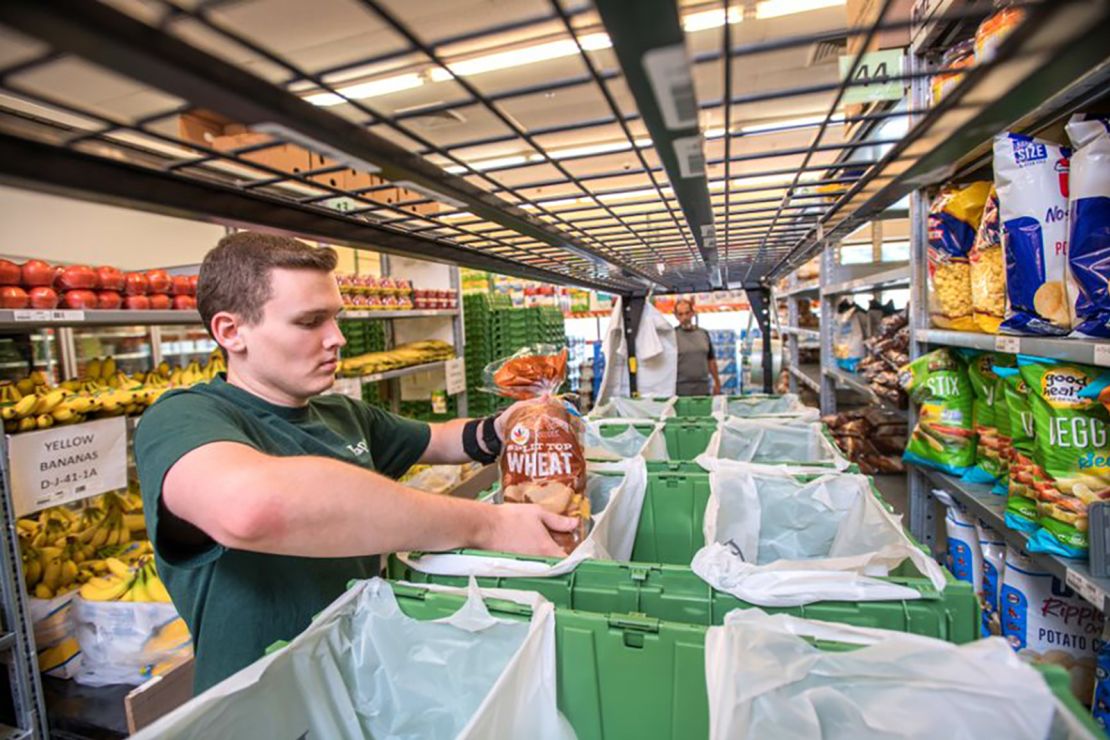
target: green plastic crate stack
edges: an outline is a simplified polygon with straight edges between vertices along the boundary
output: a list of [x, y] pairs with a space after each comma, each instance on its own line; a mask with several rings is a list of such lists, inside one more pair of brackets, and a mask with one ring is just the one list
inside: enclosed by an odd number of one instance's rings
[[362, 384], [362, 400], [367, 404], [381, 408], [387, 409], [389, 405], [387, 401], [382, 397], [381, 388], [381, 383], [376, 382]]
[[538, 317], [538, 333], [539, 341], [561, 348], [566, 347], [565, 319], [561, 310], [555, 307], [546, 307], [537, 307]]

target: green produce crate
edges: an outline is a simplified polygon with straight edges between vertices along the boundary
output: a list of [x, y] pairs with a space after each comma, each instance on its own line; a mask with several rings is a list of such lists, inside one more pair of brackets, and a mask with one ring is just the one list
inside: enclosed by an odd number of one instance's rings
[[[667, 621], [634, 614], [597, 614], [556, 607], [556, 662], [558, 706], [581, 740], [600, 740], [618, 738], [703, 738], [709, 735], [708, 689], [705, 680], [705, 626]], [[430, 620], [448, 617], [464, 605], [462, 596], [430, 592], [422, 588], [393, 583], [393, 589], [401, 610], [412, 619]], [[1052, 692], [1093, 734], [1098, 732], [1092, 718], [1070, 693], [1068, 674], [1057, 666], [1038, 667]], [[532, 617], [530, 607], [498, 599], [485, 600], [492, 616], [523, 621]], [[816, 640], [813, 644], [825, 650], [852, 650], [853, 646]]]
[[681, 396], [676, 398], [674, 408], [676, 417], [711, 417], [713, 410], [713, 396]]
[[707, 450], [710, 441], [718, 426], [718, 421], [711, 419], [667, 418], [664, 422], [664, 435], [667, 447], [669, 459], [679, 461], [692, 461]]
[[601, 436], [606, 438], [618, 436], [626, 431], [630, 428], [635, 428], [640, 434], [649, 435], [654, 431], [654, 425], [646, 424], [607, 424], [598, 425]]
[[[705, 626], [721, 624], [727, 612], [754, 606], [727, 593], [715, 591], [687, 566], [651, 563], [584, 560], [573, 572], [548, 578], [514, 577], [476, 578], [480, 586], [528, 590], [540, 593], [559, 607], [598, 613], [634, 613], [655, 619]], [[921, 592], [921, 599], [862, 602], [826, 601], [798, 607], [761, 607], [765, 611], [864, 627], [880, 628], [933, 637], [960, 644], [979, 639], [981, 627], [979, 604], [973, 587], [948, 575], [948, 585], [939, 593], [928, 580], [918, 575], [910, 564], [885, 579]], [[411, 568], [393, 556], [388, 562], [388, 577], [393, 580], [467, 587], [468, 577], [432, 575]], [[464, 549], [467, 554], [553, 563], [558, 560]]]

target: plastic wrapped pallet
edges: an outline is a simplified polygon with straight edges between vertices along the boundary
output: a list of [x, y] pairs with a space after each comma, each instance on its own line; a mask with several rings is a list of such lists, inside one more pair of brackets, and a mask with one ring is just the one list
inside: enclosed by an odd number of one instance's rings
[[99, 686], [118, 684], [139, 685], [158, 673], [160, 668], [193, 655], [191, 639], [185, 624], [171, 603], [153, 602], [91, 601], [78, 597], [73, 601], [73, 616], [76, 627], [76, 635], [82, 651], [82, 660], [74, 680], [82, 685]]
[[710, 495], [704, 518], [705, 547], [696, 554], [690, 567], [712, 587], [761, 606], [796, 606], [823, 600], [864, 601], [922, 598], [918, 591], [876, 577], [885, 577], [907, 560], [940, 591], [947, 583], [943, 569], [906, 536], [899, 517], [887, 510], [873, 492], [866, 476], [831, 472], [826, 468], [753, 465], [703, 456], [697, 462], [710, 472]]
[[897, 737], [1006, 738], [1034, 740], [1093, 737], [1090, 732], [1052, 692], [1042, 675], [1013, 655], [1003, 640], [994, 638], [959, 646], [919, 635], [815, 621], [750, 609], [730, 611], [723, 626], [709, 628], [706, 637], [706, 672], [712, 740], [775, 737], [866, 740]]
[[730, 417], [723, 420], [711, 440], [706, 455], [727, 460], [760, 463], [784, 462], [829, 464], [841, 469], [847, 468], [849, 462], [831, 440], [823, 424], [818, 422], [772, 419], [743, 419]]
[[536, 593], [516, 595], [533, 610], [529, 622], [494, 618], [489, 612], [476, 585], [462, 608], [447, 619], [421, 621], [404, 615], [388, 582], [376, 579], [357, 583], [313, 621], [310, 627], [284, 647], [263, 658], [154, 723], [134, 737], [164, 740], [225, 737], [243, 738], [307, 737], [336, 738], [397, 737], [485, 738], [492, 737], [524, 737], [556, 740], [573, 737], [573, 732], [557, 710], [556, 700], [554, 607]]
[[514, 561], [467, 554], [425, 554], [415, 557], [410, 553], [399, 553], [397, 558], [416, 570], [440, 575], [487, 576], [509, 577], [516, 576], [540, 577], [561, 575], [574, 570], [578, 563], [588, 559], [613, 560], [628, 560], [631, 556], [647, 485], [646, 463], [642, 457], [616, 462], [590, 463], [587, 481], [587, 493], [591, 503], [592, 523], [588, 536], [567, 557], [552, 565], [538, 561]]

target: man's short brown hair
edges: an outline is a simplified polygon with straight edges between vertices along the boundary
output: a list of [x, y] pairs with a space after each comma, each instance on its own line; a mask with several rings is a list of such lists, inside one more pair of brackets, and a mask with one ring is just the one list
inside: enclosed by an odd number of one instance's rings
[[329, 272], [335, 269], [337, 262], [337, 253], [329, 247], [312, 247], [294, 238], [251, 231], [241, 231], [224, 237], [205, 257], [200, 268], [197, 292], [197, 307], [206, 328], [211, 334], [211, 320], [217, 312], [225, 311], [236, 315], [247, 324], [255, 324], [261, 319], [263, 306], [271, 296], [271, 272], [273, 268], [304, 269]]

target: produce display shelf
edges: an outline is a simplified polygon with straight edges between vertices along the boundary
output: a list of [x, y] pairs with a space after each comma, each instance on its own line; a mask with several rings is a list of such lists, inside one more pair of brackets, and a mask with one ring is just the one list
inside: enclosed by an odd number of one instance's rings
[[1098, 366], [1110, 367], [1110, 342], [1091, 339], [1056, 338], [1052, 337], [999, 335], [934, 329], [924, 329], [917, 332], [918, 340], [933, 344], [1015, 354], [1023, 354], [1047, 357]]
[[398, 368], [382, 372], [356, 376], [351, 376], [359, 380], [364, 383], [374, 382], [387, 380], [439, 369], [440, 371], [446, 367], [447, 360], [440, 360], [433, 362]]
[[[1006, 527], [1004, 518], [1007, 496], [992, 494], [990, 485], [966, 483], [958, 478], [924, 466], [912, 466], [924, 476], [930, 485], [950, 493], [958, 501], [967, 506], [974, 515], [981, 519], [1002, 536], [1009, 546], [1026, 549], [1029, 535]], [[1079, 560], [1067, 559], [1048, 553], [1028, 552], [1034, 561], [1065, 583], [1091, 604], [1104, 611], [1109, 607], [1110, 579], [1093, 578], [1086, 563]]]
[[369, 310], [349, 309], [341, 312], [338, 317], [341, 320], [384, 319], [395, 319], [441, 317], [453, 317], [459, 314], [458, 309], [425, 309], [403, 310]]
[[67, 310], [7, 309], [0, 311], [0, 329], [11, 330], [24, 330], [41, 326], [118, 326], [191, 324], [200, 322], [199, 312], [190, 310]]
[[839, 295], [907, 287], [910, 282], [910, 274], [908, 266], [901, 266], [872, 274], [867, 276], [823, 286], [820, 291], [823, 296], [834, 295]]
[[820, 290], [819, 279], [815, 278], [804, 281], [798, 281], [782, 289], [776, 291], [776, 298], [781, 299], [793, 296], [811, 295], [816, 296]]
[[801, 338], [816, 340], [820, 340], [820, 333], [818, 330], [789, 326], [782, 326], [778, 328], [782, 334], [793, 334]]
[[867, 398], [870, 403], [879, 405], [886, 409], [901, 415], [905, 415], [906, 411], [898, 408], [885, 399], [879, 397], [869, 385], [850, 373], [836, 367], [824, 368], [824, 374], [835, 379], [842, 386], [848, 388], [861, 394]]
[[819, 366], [815, 365], [806, 365], [798, 366], [791, 364], [787, 364], [786, 368], [790, 374], [794, 376], [801, 383], [815, 392], [820, 394]]

